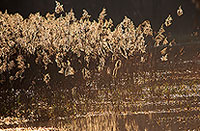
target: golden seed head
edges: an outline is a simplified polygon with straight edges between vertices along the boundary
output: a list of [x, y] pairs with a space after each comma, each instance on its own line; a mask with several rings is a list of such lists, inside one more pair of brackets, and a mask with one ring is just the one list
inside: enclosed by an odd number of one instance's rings
[[177, 15], [180, 16], [184, 15], [183, 14], [183, 10], [180, 5], [177, 11]]
[[60, 3], [61, 2], [55, 1], [56, 5], [55, 9], [55, 13], [59, 14], [63, 12], [64, 12], [63, 4], [62, 6]]

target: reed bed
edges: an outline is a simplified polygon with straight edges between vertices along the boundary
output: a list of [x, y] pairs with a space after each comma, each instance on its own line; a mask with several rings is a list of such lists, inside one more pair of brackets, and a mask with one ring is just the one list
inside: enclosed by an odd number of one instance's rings
[[[64, 8], [60, 3], [56, 1], [55, 13], [51, 14], [47, 12], [46, 16], [41, 16], [40, 13], [30, 14], [28, 18], [24, 18], [19, 14], [0, 13], [0, 95], [1, 106], [0, 113], [1, 118], [0, 127], [12, 130], [12, 125], [17, 130], [121, 130], [125, 129], [130, 130], [146, 130], [151, 129], [150, 124], [143, 129], [136, 120], [122, 120], [122, 114], [136, 115], [138, 113], [142, 112], [142, 120], [144, 113], [147, 118], [152, 120], [151, 112], [158, 112], [164, 109], [162, 113], [169, 111], [168, 107], [182, 113], [183, 109], [189, 111], [199, 111], [198, 105], [200, 78], [200, 57], [199, 44], [189, 45], [177, 45], [175, 39], [166, 36], [166, 29], [172, 24], [175, 17], [181, 17], [184, 13], [181, 5], [177, 10], [177, 16], [168, 15], [158, 31], [153, 31], [150, 21], [147, 20], [136, 26], [131, 19], [125, 16], [123, 21], [114, 27], [112, 19], [106, 19], [106, 8], [99, 15], [98, 20], [91, 21], [91, 17], [85, 9], [80, 19], [75, 18], [73, 10], [67, 13], [64, 12]], [[44, 127], [22, 128], [18, 126], [20, 125], [25, 127], [39, 122]], [[119, 121], [123, 121], [124, 124], [123, 129], [119, 129]], [[59, 121], [64, 121], [65, 125], [61, 123], [60, 128], [53, 128], [54, 125], [59, 126]], [[161, 121], [162, 129], [170, 129], [170, 127], [166, 127]], [[195, 121], [199, 114], [193, 114]], [[94, 113], [101, 114], [95, 117]]]

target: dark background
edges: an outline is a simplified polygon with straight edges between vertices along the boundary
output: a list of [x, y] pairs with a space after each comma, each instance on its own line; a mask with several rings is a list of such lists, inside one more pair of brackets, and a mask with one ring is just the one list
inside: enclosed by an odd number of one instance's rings
[[[172, 34], [177, 35], [183, 35], [194, 32], [200, 24], [200, 11], [191, 0], [57, 0], [64, 5], [64, 9], [68, 12], [72, 7], [78, 19], [81, 15], [84, 8], [92, 15], [92, 19], [97, 19], [100, 12], [101, 12], [102, 8], [106, 8], [108, 16], [113, 20], [115, 25], [122, 21], [125, 15], [133, 20], [133, 22], [137, 25], [145, 20], [150, 20], [154, 30], [157, 30], [167, 17], [170, 13], [174, 20], [173, 25], [169, 27], [168, 31], [172, 32]], [[34, 13], [39, 12], [44, 15], [48, 12], [54, 13], [55, 4], [55, 0], [1, 0], [0, 5], [0, 11], [4, 12], [7, 8], [8, 13], [14, 13], [19, 12], [25, 19], [30, 13]], [[177, 16], [176, 9], [181, 5], [184, 11], [184, 15], [180, 17]]]

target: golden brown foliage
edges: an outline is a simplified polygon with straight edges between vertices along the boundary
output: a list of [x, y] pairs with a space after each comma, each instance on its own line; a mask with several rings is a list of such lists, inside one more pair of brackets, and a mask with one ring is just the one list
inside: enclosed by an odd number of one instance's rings
[[62, 12], [64, 12], [63, 5], [62, 5], [57, 1], [55, 1], [56, 4], [55, 11], [58, 15], [59, 14]]
[[[145, 40], [146, 37], [150, 37], [155, 40], [155, 46], [159, 46], [161, 41], [163, 41], [163, 46], [168, 44], [167, 38], [164, 35], [164, 24], [154, 38], [150, 22], [146, 21], [136, 27], [128, 17], [125, 17], [123, 21], [113, 30], [113, 23], [111, 19], [105, 19], [106, 11], [104, 8], [99, 16], [98, 21], [90, 21], [90, 16], [86, 10], [83, 10], [83, 15], [79, 20], [75, 18], [73, 10], [63, 16], [56, 18], [54, 14], [47, 13], [45, 18], [38, 13], [29, 15], [29, 18], [24, 19], [22, 16], [17, 13], [13, 15], [0, 12], [0, 43], [1, 41], [0, 50], [0, 73], [10, 71], [15, 67], [19, 69], [14, 76], [9, 77], [12, 81], [18, 78], [22, 78], [24, 71], [31, 66], [24, 57], [32, 55], [36, 55], [35, 62], [37, 64], [42, 64], [45, 70], [47, 70], [49, 64], [56, 62], [56, 64], [61, 70], [57, 72], [68, 76], [73, 75], [77, 72], [71, 64], [72, 60], [70, 58], [64, 59], [69, 52], [76, 55], [78, 58], [83, 57], [86, 63], [86, 67], [81, 70], [85, 78], [90, 78], [90, 72], [87, 68], [89, 67], [91, 59], [96, 59], [98, 62], [97, 71], [101, 72], [104, 68], [106, 62], [105, 58], [111, 55], [113, 62], [117, 61], [112, 74], [116, 76], [118, 70], [123, 63], [118, 61], [120, 57], [127, 59], [134, 57], [135, 53], [141, 54], [141, 62], [145, 62], [145, 57], [143, 56], [146, 52], [147, 43]], [[55, 13], [60, 13], [64, 11], [62, 5], [56, 1]], [[172, 19], [170, 14], [165, 23], [165, 26], [170, 26]], [[18, 54], [17, 58], [11, 56]], [[55, 56], [55, 60], [52, 60], [52, 56]], [[110, 67], [107, 72], [110, 74]], [[118, 66], [119, 62], [120, 66]]]
[[183, 11], [180, 5], [177, 11], [177, 15], [180, 16], [184, 15], [183, 14]]

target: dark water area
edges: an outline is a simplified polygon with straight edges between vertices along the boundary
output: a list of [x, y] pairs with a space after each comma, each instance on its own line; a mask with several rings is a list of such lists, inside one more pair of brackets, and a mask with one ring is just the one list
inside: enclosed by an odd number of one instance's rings
[[[111, 90], [107, 88], [97, 89], [92, 89], [87, 91], [87, 93], [80, 93], [79, 89], [75, 89], [77, 93], [76, 95], [72, 96], [74, 100], [75, 105], [74, 109], [75, 113], [74, 113], [73, 117], [66, 117], [66, 115], [60, 115], [55, 112], [56, 117], [52, 117], [52, 119], [46, 120], [43, 118], [28, 120], [22, 120], [10, 117], [6, 120], [0, 120], [0, 125], [1, 129], [13, 129], [17, 127], [22, 127], [53, 128], [53, 130], [69, 130], [73, 131], [88, 130], [97, 131], [111, 130], [122, 131], [127, 130], [134, 131], [163, 131], [167, 130], [171, 131], [194, 130], [200, 130], [200, 90], [199, 79], [196, 84], [194, 83], [191, 85], [169, 86], [167, 89], [167, 85], [158, 87], [142, 88], [142, 90], [135, 88], [131, 88], [131, 89], [135, 91], [132, 91], [127, 87], [120, 90], [120, 87], [114, 86], [118, 89], [113, 89]], [[47, 105], [41, 103], [37, 108], [45, 113], [52, 110], [50, 107], [49, 110]], [[82, 99], [76, 97], [77, 94], [86, 96], [82, 96]], [[40, 116], [44, 116], [44, 114]]]
[[[172, 131], [185, 130], [198, 130], [200, 125], [199, 124], [199, 113], [197, 112], [190, 112], [170, 113], [152, 113], [150, 112], [145, 114], [125, 115], [119, 115], [115, 116], [111, 115], [106, 117], [105, 115], [103, 120], [99, 120], [99, 121], [95, 123], [95, 119], [99, 119], [95, 117], [82, 119], [82, 121], [76, 120], [77, 123], [72, 130], [76, 130], [83, 129], [87, 130], [91, 129], [96, 126], [98, 130], [99, 129], [105, 130], [109, 128], [111, 130], [117, 130], [122, 131], [127, 130], [146, 131], [144, 130], [151, 131], [164, 131], [168, 130]], [[90, 119], [91, 124], [90, 122], [89, 124], [88, 122], [86, 128], [84, 128], [85, 124], [83, 121], [89, 121], [86, 119]], [[106, 120], [108, 123], [104, 124]], [[89, 127], [90, 124], [92, 128]], [[113, 125], [112, 121], [113, 122], [115, 123]], [[104, 117], [103, 116], [99, 116], [102, 117]], [[98, 118], [101, 119], [103, 118]]]
[[[107, 111], [96, 113], [93, 112], [89, 113], [88, 111], [87, 115], [77, 117], [77, 118], [69, 120], [69, 119], [62, 118], [58, 118], [57, 120], [44, 121], [36, 122], [27, 122], [19, 125], [15, 124], [11, 125], [5, 125], [1, 126], [1, 129], [15, 129], [17, 127], [25, 127], [49, 128], [53, 128], [53, 130], [65, 130], [78, 131], [83, 130], [102, 131], [106, 130], [111, 131], [109, 130], [123, 131], [127, 130], [134, 131], [165, 131], [167, 130], [172, 131], [195, 130], [199, 130], [200, 128], [200, 121], [199, 117], [200, 117], [199, 109], [200, 111], [199, 102], [195, 102], [197, 104], [189, 107], [182, 106], [176, 109], [171, 109], [167, 110], [163, 109], [160, 111], [143, 111], [139, 112], [139, 111], [132, 112], [128, 111], [124, 112], [117, 112]], [[169, 103], [168, 105], [164, 105], [170, 107]], [[154, 108], [151, 109], [155, 109], [155, 106]], [[106, 106], [103, 107], [106, 108]], [[130, 110], [130, 105], [129, 108]]]

